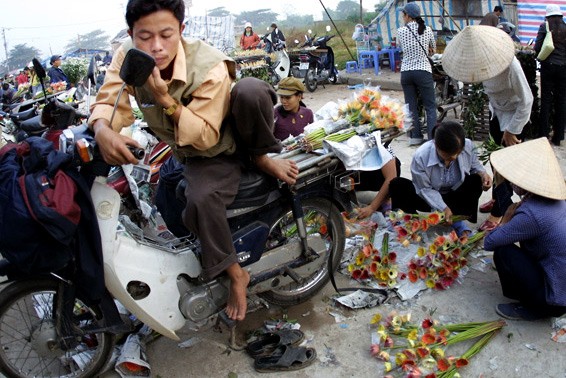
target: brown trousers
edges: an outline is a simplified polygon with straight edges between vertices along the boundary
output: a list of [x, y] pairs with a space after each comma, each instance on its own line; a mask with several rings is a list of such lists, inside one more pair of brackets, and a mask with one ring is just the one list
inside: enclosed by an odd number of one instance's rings
[[230, 112], [227, 121], [234, 133], [238, 144], [239, 153], [234, 155], [220, 155], [210, 158], [192, 158], [186, 160], [184, 175], [188, 184], [185, 192], [187, 204], [183, 213], [183, 221], [186, 227], [198, 237], [201, 244], [203, 270], [201, 276], [207, 281], [217, 276], [237, 261], [236, 255], [226, 215], [226, 208], [233, 202], [238, 190], [243, 162], [242, 157], [247, 158], [272, 152], [278, 152], [282, 149], [279, 142], [273, 135], [273, 107], [277, 101], [277, 97], [272, 87], [265, 82], [254, 78], [246, 78], [239, 81], [234, 87], [231, 93]]

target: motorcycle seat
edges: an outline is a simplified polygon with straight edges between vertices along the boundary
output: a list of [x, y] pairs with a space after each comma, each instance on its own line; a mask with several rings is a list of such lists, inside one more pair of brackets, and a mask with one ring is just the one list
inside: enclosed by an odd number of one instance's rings
[[36, 109], [35, 108], [31, 108], [29, 109], [21, 112], [15, 113], [11, 113], [9, 117], [13, 121], [17, 123], [31, 118], [37, 115]]
[[[267, 199], [271, 190], [275, 189], [277, 186], [277, 181], [275, 178], [254, 170], [249, 170], [243, 169], [237, 195], [232, 204], [227, 209], [237, 209], [247, 207], [262, 205]], [[185, 194], [185, 190], [187, 183], [185, 179], [181, 179], [177, 185], [176, 190], [176, 198], [185, 205], [186, 203]]]
[[40, 121], [40, 116], [38, 115], [34, 117], [33, 118], [27, 119], [20, 124], [20, 128], [27, 133], [31, 135], [38, 135], [47, 129], [47, 127], [43, 125]]

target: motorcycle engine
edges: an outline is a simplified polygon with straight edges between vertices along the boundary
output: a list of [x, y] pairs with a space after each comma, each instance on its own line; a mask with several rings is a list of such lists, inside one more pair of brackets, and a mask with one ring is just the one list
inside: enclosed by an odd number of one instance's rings
[[324, 81], [328, 79], [329, 77], [330, 71], [327, 69], [325, 69], [320, 72], [319, 82], [320, 81]]
[[228, 296], [228, 286], [223, 284], [217, 280], [212, 281], [202, 285], [193, 285], [183, 278], [180, 278], [177, 284], [179, 288], [181, 295], [179, 306], [181, 313], [188, 319], [196, 323], [205, 319], [217, 313], [220, 307], [226, 303]]

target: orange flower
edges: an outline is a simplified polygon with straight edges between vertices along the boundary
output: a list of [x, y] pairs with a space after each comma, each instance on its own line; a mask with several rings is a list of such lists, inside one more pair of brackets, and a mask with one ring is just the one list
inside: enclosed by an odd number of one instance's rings
[[431, 328], [434, 324], [433, 320], [429, 318], [425, 318], [422, 323], [422, 327], [423, 329], [427, 329]]
[[420, 269], [419, 267], [419, 277], [424, 280], [424, 278], [425, 280], [428, 274], [427, 269], [425, 267], [421, 267]]
[[326, 224], [322, 224], [319, 229], [319, 231], [322, 235], [326, 235], [328, 230]]
[[418, 347], [417, 350], [416, 349], [418, 355], [421, 359], [429, 355], [430, 353], [429, 349], [425, 347]]
[[450, 368], [451, 364], [450, 363], [447, 359], [443, 358], [444, 359], [439, 360], [437, 364], [439, 370], [442, 371], [446, 371]]
[[422, 221], [421, 219], [421, 229], [426, 232], [427, 231], [429, 227], [429, 222], [428, 224], [427, 220], [423, 219]]
[[397, 262], [396, 261], [397, 256], [395, 252], [390, 252], [388, 255], [389, 262], [393, 264], [393, 263]]
[[370, 257], [372, 253], [372, 248], [371, 244], [367, 244], [363, 246], [362, 251], [365, 257]]
[[413, 233], [419, 230], [420, 226], [420, 222], [418, 220], [414, 220], [416, 221], [413, 221], [411, 225], [411, 229]]
[[426, 345], [430, 345], [435, 343], [436, 339], [435, 335], [429, 334], [431, 333], [427, 333], [422, 336], [421, 341]]
[[410, 282], [414, 283], [418, 281], [418, 276], [416, 270], [410, 270], [408, 273], [408, 277]]
[[446, 239], [443, 235], [439, 235], [434, 241], [434, 245], [437, 245], [435, 246], [440, 247], [444, 245], [446, 241]]
[[459, 368], [463, 367], [468, 365], [469, 361], [468, 360], [464, 358], [461, 358], [456, 361], [456, 367]]
[[427, 219], [429, 224], [432, 225], [437, 225], [440, 221], [440, 214], [436, 213], [430, 213]]

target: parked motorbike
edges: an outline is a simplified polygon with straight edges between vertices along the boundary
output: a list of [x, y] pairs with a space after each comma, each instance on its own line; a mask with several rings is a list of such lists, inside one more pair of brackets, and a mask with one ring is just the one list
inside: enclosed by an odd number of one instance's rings
[[461, 107], [462, 105], [462, 97], [463, 83], [460, 82], [448, 76], [442, 67], [442, 54], [435, 54], [432, 58], [433, 63], [437, 69], [433, 77], [435, 89], [435, 97], [437, 109], [437, 122], [441, 122], [445, 118], [449, 111], [453, 110], [456, 116], [456, 108]]
[[267, 46], [269, 46], [269, 53], [273, 52], [275, 55], [275, 59], [267, 59], [270, 61], [267, 62], [269, 67], [270, 83], [274, 86], [278, 84], [280, 80], [289, 76], [290, 74], [290, 59], [288, 54], [285, 48], [285, 44], [280, 41], [274, 44], [271, 40], [271, 34], [269, 33], [262, 37], [262, 39]]
[[[316, 34], [313, 38], [308, 37], [305, 46], [315, 47], [313, 50], [308, 50], [307, 52], [309, 59], [309, 67], [306, 73], [304, 82], [306, 87], [310, 92], [314, 92], [319, 84], [323, 85], [328, 82], [333, 84], [337, 84], [337, 79], [338, 71], [335, 65], [333, 48], [326, 44], [335, 36], [333, 35], [327, 35], [316, 38]], [[330, 27], [327, 25], [327, 31], [330, 31]]]
[[[239, 263], [250, 273], [249, 296], [283, 306], [296, 305], [315, 295], [326, 283], [332, 270], [336, 269], [344, 249], [344, 227], [340, 211], [349, 209], [353, 195], [351, 175], [334, 155], [318, 156], [293, 151], [277, 158], [294, 158], [298, 163], [300, 171], [297, 184], [291, 187], [256, 172], [249, 172], [244, 175], [237, 198], [227, 211]], [[60, 142], [60, 151], [73, 156], [72, 161], [81, 175], [95, 176], [90, 193], [96, 214], [102, 245], [106, 288], [121, 304], [141, 321], [164, 336], [178, 340], [177, 330], [189, 323], [197, 329], [218, 317], [228, 323], [224, 312], [229, 290], [229, 279], [224, 275], [206, 283], [199, 279], [201, 270], [199, 241], [193, 235], [175, 239], [162, 225], [151, 229], [152, 222], [136, 224], [124, 214], [120, 214], [120, 194], [107, 185], [106, 175], [108, 170], [97, 152], [93, 136], [84, 125], [64, 130]], [[113, 329], [106, 325], [104, 308], [75, 295], [73, 275], [62, 275], [57, 271], [29, 277], [22, 273], [12, 262], [3, 259], [0, 263], [0, 274], [10, 278], [0, 293], [0, 371], [11, 377], [29, 377], [42, 376], [89, 377], [99, 373], [111, 355]], [[125, 59], [120, 75], [124, 81], [139, 80], [136, 86], [142, 85], [151, 71], [142, 68], [154, 60], [138, 50], [132, 49], [127, 54], [143, 58]], [[140, 68], [145, 74], [136, 73]]]

